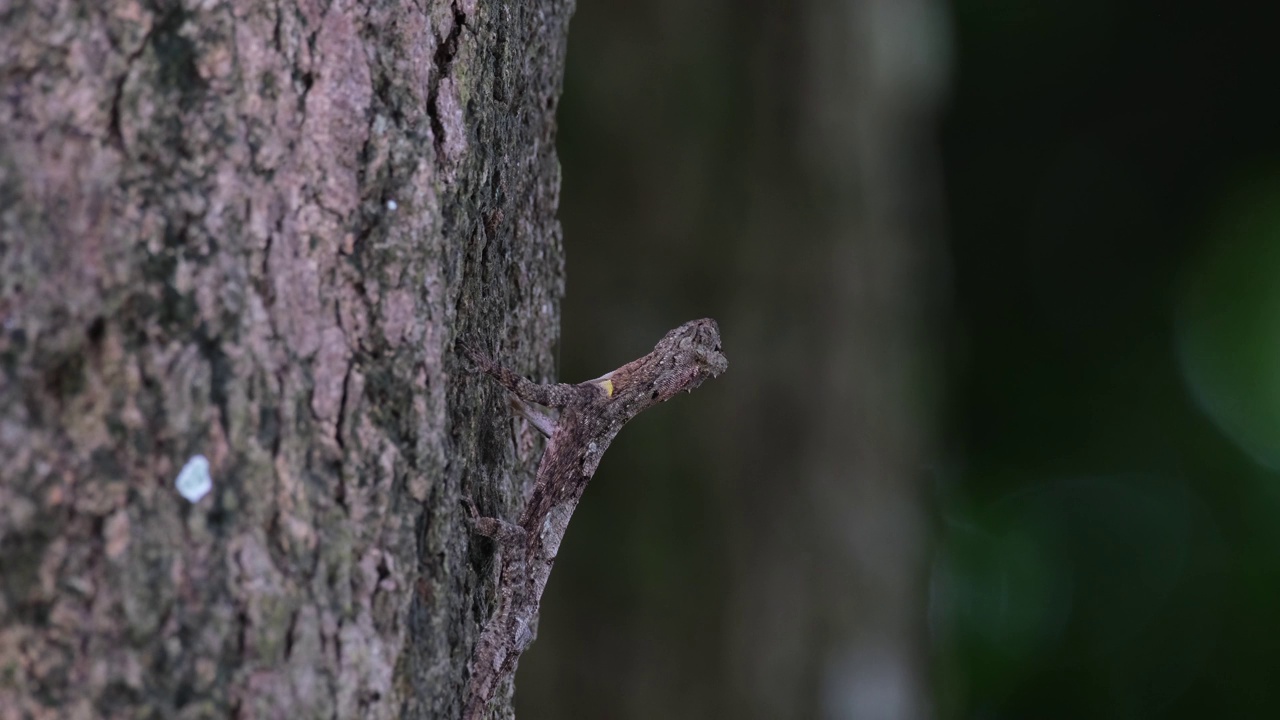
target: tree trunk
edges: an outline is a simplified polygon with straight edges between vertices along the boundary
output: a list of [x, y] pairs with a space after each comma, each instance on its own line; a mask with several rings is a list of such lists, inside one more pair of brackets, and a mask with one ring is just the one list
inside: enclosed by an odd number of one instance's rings
[[[879, 718], [909, 720], [932, 717], [926, 630], [928, 524], [924, 473], [933, 454], [935, 351], [932, 345], [939, 293], [940, 196], [933, 133], [947, 74], [946, 19], [937, 0], [812, 0], [798, 5], [786, 39], [760, 42], [774, 58], [793, 57], [798, 68], [771, 86], [777, 122], [786, 130], [781, 152], [756, 155], [774, 191], [756, 202], [758, 222], [743, 241], [748, 265], [773, 268], [779, 277], [774, 291], [803, 310], [790, 318], [771, 311], [758, 297], [743, 294], [737, 318], [761, 317], [747, 337], [734, 338], [773, 372], [744, 378], [755, 394], [737, 399], [735, 436], [746, 450], [736, 456], [741, 472], [770, 478], [770, 492], [747, 495], [737, 503], [743, 522], [733, 538], [732, 676], [743, 717]], [[749, 406], [760, 402], [789, 419], [781, 441], [764, 435]], [[798, 235], [808, 239], [802, 248], [776, 240]]]
[[[455, 357], [454, 338], [469, 336], [536, 378], [549, 379], [563, 284], [554, 126], [571, 0], [539, 4], [301, 2], [276, 5], [186, 0], [40, 1], [0, 5], [0, 564], [0, 717], [450, 717], [458, 715], [471, 647], [489, 608], [488, 547], [469, 538], [459, 497], [472, 492], [482, 508], [509, 513], [538, 456], [534, 448], [512, 443], [499, 396]], [[197, 456], [207, 457], [211, 493], [180, 495], [174, 480], [203, 480]]]

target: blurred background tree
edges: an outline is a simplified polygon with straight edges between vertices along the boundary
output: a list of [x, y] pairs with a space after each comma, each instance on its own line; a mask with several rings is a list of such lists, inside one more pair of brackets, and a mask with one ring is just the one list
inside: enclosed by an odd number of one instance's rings
[[562, 210], [568, 258], [561, 378], [580, 381], [641, 353], [672, 324], [705, 314], [721, 319], [731, 371], [692, 399], [636, 421], [612, 448], [575, 519], [546, 599], [539, 639], [521, 666], [520, 711], [532, 717], [1261, 717], [1280, 709], [1274, 662], [1280, 641], [1280, 173], [1280, 118], [1274, 102], [1276, 10], [1265, 4], [1082, 3], [658, 0], [646, 3], [580, 3], [572, 28], [560, 138], [564, 171]]
[[674, 320], [709, 315], [721, 320], [731, 370], [696, 397], [634, 423], [612, 448], [574, 521], [544, 605], [541, 630], [517, 681], [522, 712], [541, 717], [925, 717], [931, 697], [925, 636], [928, 521], [922, 494], [937, 411], [934, 308], [940, 294], [940, 183], [937, 171], [936, 119], [947, 75], [949, 36], [943, 9], [935, 2], [690, 3], [663, 0], [652, 4], [580, 4], [572, 30], [560, 140], [565, 173], [562, 211], [568, 256], [562, 377], [582, 379], [643, 350]]

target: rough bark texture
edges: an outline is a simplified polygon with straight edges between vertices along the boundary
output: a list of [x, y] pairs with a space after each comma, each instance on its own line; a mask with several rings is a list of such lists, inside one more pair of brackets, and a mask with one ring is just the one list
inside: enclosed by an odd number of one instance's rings
[[[310, 2], [271, 4], [185, 0], [86, 2], [0, 3], [0, 539], [0, 717], [452, 717], [459, 713], [467, 660], [488, 607], [487, 555], [468, 535], [458, 500], [464, 489], [508, 511], [538, 456], [532, 447], [513, 448], [496, 394], [462, 369], [452, 347], [459, 334], [483, 339], [520, 370], [545, 380], [551, 367], [563, 280], [554, 125], [571, 0], [519, 5], [475, 2]], [[214, 492], [192, 505], [173, 489], [178, 470], [196, 453], [209, 458]], [[499, 469], [497, 478], [468, 475], [478, 467]]]

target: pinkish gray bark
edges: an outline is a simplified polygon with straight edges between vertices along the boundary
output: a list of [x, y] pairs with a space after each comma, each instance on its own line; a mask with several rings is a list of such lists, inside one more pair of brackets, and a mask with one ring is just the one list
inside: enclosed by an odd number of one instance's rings
[[[536, 7], [456, 2], [239, 3], [195, 0], [0, 3], [0, 717], [455, 717], [460, 711], [467, 661], [483, 617], [481, 554], [472, 552], [459, 501], [466, 471], [482, 457], [509, 478], [532, 472], [532, 459], [481, 433], [478, 382], [457, 383], [461, 365], [452, 350], [455, 336], [485, 336], [504, 347], [504, 356], [544, 376], [550, 371], [563, 286], [554, 116], [572, 0], [545, 2]], [[213, 490], [192, 502], [175, 489], [175, 478], [190, 459], [207, 456]], [[496, 492], [508, 506], [519, 498], [519, 483], [466, 477], [469, 492]]]

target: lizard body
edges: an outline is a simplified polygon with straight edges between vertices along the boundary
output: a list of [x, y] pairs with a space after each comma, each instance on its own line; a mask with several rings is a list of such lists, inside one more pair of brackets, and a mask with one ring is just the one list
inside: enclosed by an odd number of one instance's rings
[[[470, 667], [471, 676], [463, 717], [467, 720], [481, 720], [498, 687], [514, 673], [519, 657], [533, 640], [540, 601], [572, 513], [605, 451], [625, 423], [646, 409], [721, 374], [727, 366], [715, 320], [693, 320], [667, 333], [652, 352], [594, 380], [578, 384], [537, 385], [469, 346], [462, 347], [473, 363], [512, 393], [518, 410], [550, 438], [537, 471], [534, 489], [516, 523], [480, 517], [469, 502], [475, 532], [497, 539], [502, 554], [496, 607], [477, 641]], [[544, 414], [529, 405], [540, 405], [560, 411], [557, 419]]]

